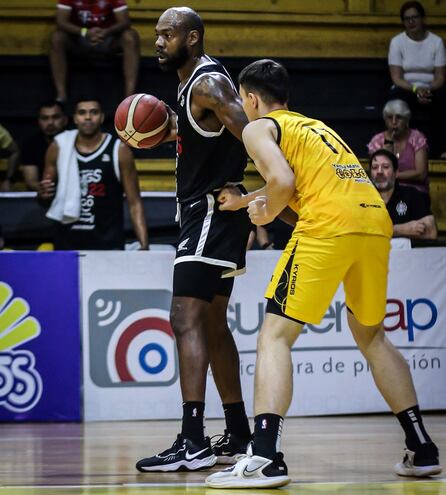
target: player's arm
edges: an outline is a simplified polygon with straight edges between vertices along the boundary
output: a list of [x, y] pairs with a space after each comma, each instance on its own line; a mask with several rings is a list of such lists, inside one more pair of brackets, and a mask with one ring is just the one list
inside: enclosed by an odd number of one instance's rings
[[264, 187], [258, 190], [239, 197], [225, 197], [225, 189], [218, 199], [221, 204], [220, 209], [236, 210], [247, 206], [252, 222], [257, 225], [263, 225], [269, 223], [286, 208], [295, 191], [295, 176], [276, 141], [277, 135], [276, 127], [270, 120], [261, 119], [248, 123], [243, 132], [243, 142], [258, 171], [266, 183]]
[[201, 108], [211, 110], [222, 124], [238, 139], [242, 142], [242, 134], [243, 130], [248, 123], [248, 121], [243, 109], [240, 97], [227, 79], [221, 75], [205, 75], [192, 88], [193, 103]]
[[171, 141], [176, 141], [177, 137], [177, 115], [175, 111], [168, 105], [164, 102], [168, 113], [169, 115], [169, 130], [165, 137], [163, 139], [157, 146], [160, 144]]
[[126, 196], [129, 207], [129, 211], [134, 230], [138, 240], [141, 245], [141, 249], [148, 250], [148, 233], [144, 213], [143, 205], [140, 193], [137, 173], [132, 153], [128, 147], [124, 144], [120, 142], [119, 149], [119, 165], [122, 185]]
[[38, 194], [38, 198], [44, 202], [50, 201], [54, 196], [56, 191], [57, 171], [57, 162], [59, 150], [58, 146], [56, 142], [52, 142], [48, 147], [46, 152], [45, 159], [45, 165], [42, 177], [42, 179], [39, 184]]

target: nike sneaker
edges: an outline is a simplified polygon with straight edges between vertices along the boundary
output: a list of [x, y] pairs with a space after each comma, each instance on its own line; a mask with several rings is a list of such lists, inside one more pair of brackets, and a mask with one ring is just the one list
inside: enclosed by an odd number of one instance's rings
[[218, 437], [216, 441], [212, 445], [212, 447], [214, 454], [217, 458], [217, 464], [234, 464], [241, 456], [246, 454], [248, 445], [251, 439], [243, 440], [235, 435], [225, 430], [223, 435], [218, 435], [211, 438], [211, 442], [214, 437]]
[[288, 470], [283, 458], [283, 453], [277, 453], [273, 460], [252, 454], [252, 443], [248, 448], [248, 453], [237, 461], [235, 465], [213, 474], [206, 478], [206, 485], [212, 488], [271, 488], [284, 486], [291, 482], [291, 480], [288, 475]]
[[214, 454], [211, 446], [209, 437], [206, 437], [203, 443], [197, 444], [179, 434], [177, 438], [170, 448], [152, 457], [145, 458], [137, 462], [136, 467], [140, 472], [151, 472], [192, 471], [201, 470], [215, 465], [217, 460]]
[[395, 473], [401, 476], [424, 477], [439, 474], [442, 472], [442, 468], [439, 463], [439, 456], [438, 449], [434, 443], [431, 442], [424, 444], [415, 452], [405, 448], [405, 454], [402, 462], [397, 463], [394, 467]]

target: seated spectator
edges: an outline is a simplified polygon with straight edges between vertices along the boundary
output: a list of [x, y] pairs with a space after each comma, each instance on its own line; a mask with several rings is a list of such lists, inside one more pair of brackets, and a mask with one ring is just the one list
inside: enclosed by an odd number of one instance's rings
[[148, 249], [148, 236], [142, 201], [140, 195], [137, 173], [132, 154], [129, 148], [117, 138], [101, 130], [104, 116], [100, 102], [96, 99], [86, 98], [77, 102], [73, 119], [76, 126], [76, 130], [64, 131], [56, 136], [47, 151], [43, 178], [40, 184], [39, 198], [45, 202], [53, 200], [46, 216], [58, 222], [54, 243], [56, 250], [103, 250], [124, 249], [125, 241], [123, 191], [128, 201], [131, 220], [141, 249]]
[[42, 177], [45, 161], [45, 154], [48, 147], [56, 135], [64, 130], [67, 124], [67, 118], [60, 103], [49, 101], [42, 104], [39, 109], [38, 118], [38, 123], [39, 131], [25, 139], [22, 144], [21, 163], [21, 169], [27, 188], [33, 191], [38, 191], [40, 181]]
[[418, 110], [422, 107], [428, 107], [432, 124], [432, 156], [437, 157], [446, 150], [443, 147], [446, 134], [446, 127], [444, 121], [444, 115], [446, 111], [446, 93], [445, 86], [446, 64], [446, 53], [443, 41], [440, 37], [428, 31], [425, 24], [425, 10], [419, 1], [408, 1], [401, 6], [400, 15], [405, 31], [392, 38], [389, 49], [388, 59], [390, 74], [394, 85], [391, 90], [390, 99], [403, 99], [408, 103], [413, 111]]
[[0, 192], [8, 192], [12, 190], [14, 180], [14, 176], [19, 162], [20, 151], [18, 146], [7, 129], [0, 125], [0, 150], [1, 156], [7, 158], [7, 163], [5, 177], [0, 184]]
[[402, 100], [392, 100], [387, 102], [383, 109], [383, 116], [386, 128], [386, 131], [376, 134], [371, 140], [368, 145], [369, 155], [379, 149], [386, 148], [398, 157], [398, 167], [397, 178], [400, 184], [414, 187], [424, 193], [429, 194], [428, 171], [428, 151], [427, 140], [423, 133], [410, 127], [411, 112], [406, 102]]
[[385, 203], [393, 224], [393, 237], [406, 237], [414, 239], [437, 239], [437, 229], [434, 217], [430, 209], [430, 203], [427, 195], [420, 193], [417, 189], [399, 184], [396, 178], [396, 173], [398, 169], [398, 161], [395, 155], [386, 149], [382, 149], [374, 152], [370, 159], [370, 177]]
[[58, 0], [56, 20], [57, 29], [51, 37], [50, 56], [50, 63], [58, 101], [65, 102], [67, 98], [67, 51], [89, 57], [105, 56], [119, 52], [122, 52], [126, 96], [133, 94], [136, 86], [140, 54], [140, 43], [138, 33], [130, 27], [130, 22], [126, 0]]
[[249, 249], [276, 250], [284, 250], [291, 236], [294, 227], [277, 218], [271, 223], [261, 226], [254, 226], [255, 228], [254, 232], [255, 236]]

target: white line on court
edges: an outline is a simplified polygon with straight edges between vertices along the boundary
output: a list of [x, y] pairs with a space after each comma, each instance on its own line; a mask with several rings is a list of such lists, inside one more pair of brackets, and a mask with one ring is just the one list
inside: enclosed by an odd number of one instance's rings
[[[126, 487], [130, 488], [147, 487], [157, 488], [162, 487], [206, 487], [205, 483], [201, 482], [190, 483], [184, 482], [154, 483], [133, 483], [111, 484], [101, 484], [59, 485], [0, 485], [0, 490], [5, 488], [12, 489], [33, 489], [37, 490], [42, 489], [63, 489], [94, 488], [106, 488], [110, 489]], [[446, 478], [432, 478], [414, 479], [406, 479], [386, 481], [375, 481], [371, 482], [351, 481], [315, 482], [305, 482], [293, 481], [289, 484], [302, 486], [315, 485], [369, 485], [392, 484], [400, 484], [417, 482], [435, 484], [442, 484], [446, 482]]]

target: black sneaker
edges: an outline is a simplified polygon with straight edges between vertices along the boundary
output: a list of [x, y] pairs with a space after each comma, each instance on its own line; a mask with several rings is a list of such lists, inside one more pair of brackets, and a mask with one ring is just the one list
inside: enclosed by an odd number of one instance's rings
[[424, 477], [442, 473], [442, 468], [439, 463], [439, 456], [438, 449], [435, 444], [430, 442], [425, 444], [424, 444], [415, 452], [405, 448], [405, 455], [402, 462], [397, 463], [394, 467], [396, 474], [403, 476]]
[[164, 472], [177, 471], [192, 471], [204, 469], [212, 466], [216, 464], [216, 457], [212, 450], [209, 437], [206, 437], [203, 443], [199, 445], [184, 437], [179, 433], [172, 447], [152, 457], [145, 458], [137, 462], [136, 467], [140, 472], [147, 472], [160, 471]]
[[246, 454], [248, 445], [251, 439], [243, 440], [224, 429], [224, 434], [214, 436], [211, 440], [216, 437], [219, 437], [212, 445], [212, 449], [217, 459], [217, 464], [232, 464], [236, 463], [240, 456]]

